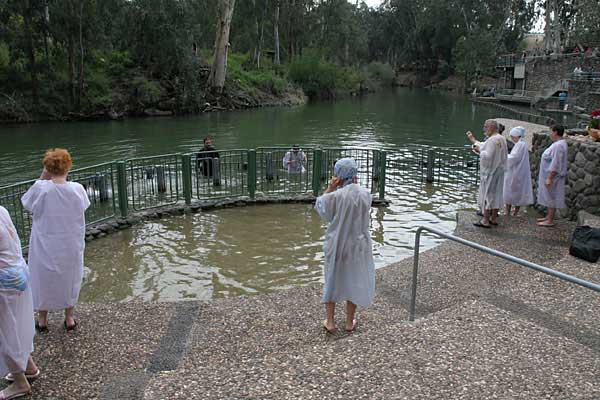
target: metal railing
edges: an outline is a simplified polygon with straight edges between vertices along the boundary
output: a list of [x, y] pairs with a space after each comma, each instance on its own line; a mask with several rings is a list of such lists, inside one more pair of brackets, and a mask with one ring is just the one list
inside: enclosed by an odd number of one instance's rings
[[[295, 167], [286, 167], [283, 160], [290, 147], [266, 147], [255, 149], [219, 150], [215, 153], [171, 154], [109, 162], [71, 171], [68, 179], [83, 184], [91, 203], [85, 215], [88, 225], [119, 216], [124, 218], [134, 212], [181, 203], [190, 205], [192, 201], [209, 201], [247, 196], [254, 198], [257, 192], [270, 196], [309, 194], [316, 196], [323, 191], [332, 175], [335, 162], [342, 157], [353, 157], [357, 162], [359, 169], [359, 182], [382, 200], [386, 194], [386, 185], [392, 185], [391, 194], [398, 193], [398, 189], [409, 183], [457, 183], [469, 185], [477, 183], [479, 163], [470, 148], [417, 146], [406, 146], [390, 152], [366, 148], [303, 148], [304, 155]], [[0, 187], [0, 204], [8, 210], [22, 240], [23, 246], [27, 245], [32, 223], [31, 215], [22, 207], [21, 198], [36, 180], [27, 181]]]
[[483, 252], [512, 262], [523, 266], [584, 287], [593, 291], [600, 292], [600, 285], [563, 273], [517, 257], [513, 256], [465, 239], [449, 234], [445, 233], [433, 228], [422, 226], [417, 229], [416, 233], [414, 249], [414, 259], [412, 279], [411, 296], [409, 312], [409, 321], [414, 321], [416, 304], [417, 283], [419, 259], [420, 237], [422, 232], [425, 231], [450, 240], [454, 241]]

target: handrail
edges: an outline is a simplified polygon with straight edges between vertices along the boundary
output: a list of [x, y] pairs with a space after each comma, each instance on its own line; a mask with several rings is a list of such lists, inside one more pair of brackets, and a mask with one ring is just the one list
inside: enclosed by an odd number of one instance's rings
[[420, 237], [422, 232], [426, 231], [445, 238], [462, 244], [481, 251], [488, 254], [493, 255], [518, 264], [525, 267], [536, 270], [569, 282], [574, 283], [594, 291], [600, 292], [600, 285], [545, 267], [540, 265], [499, 251], [465, 239], [449, 234], [440, 231], [434, 228], [420, 226], [416, 232], [414, 251], [414, 259], [412, 281], [412, 287], [409, 317], [409, 321], [414, 321], [416, 302], [417, 280], [419, 257]]

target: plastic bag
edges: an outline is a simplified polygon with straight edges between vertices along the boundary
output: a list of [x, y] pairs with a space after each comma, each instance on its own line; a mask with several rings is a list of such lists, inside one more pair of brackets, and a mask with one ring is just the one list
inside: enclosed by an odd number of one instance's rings
[[578, 258], [591, 262], [597, 262], [600, 257], [600, 228], [593, 228], [589, 226], [578, 226], [574, 231], [571, 244], [569, 251], [570, 254]]

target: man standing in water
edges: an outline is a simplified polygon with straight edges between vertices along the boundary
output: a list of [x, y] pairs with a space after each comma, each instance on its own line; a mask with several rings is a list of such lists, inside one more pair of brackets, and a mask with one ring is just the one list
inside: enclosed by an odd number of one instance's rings
[[197, 168], [201, 171], [204, 177], [209, 178], [213, 177], [213, 159], [221, 158], [219, 154], [213, 146], [213, 138], [210, 136], [206, 136], [203, 140], [204, 147], [196, 154], [196, 164]]
[[287, 171], [289, 173], [294, 173], [296, 174], [305, 172], [306, 170], [304, 166], [306, 164], [307, 160], [306, 154], [300, 150], [299, 144], [293, 144], [291, 151], [286, 152], [283, 161], [283, 166]]
[[473, 146], [473, 150], [480, 155], [480, 186], [478, 194], [478, 201], [480, 209], [483, 210], [483, 219], [473, 225], [484, 228], [489, 228], [493, 225], [497, 225], [498, 212], [503, 203], [503, 193], [504, 171], [506, 166], [508, 153], [507, 148], [506, 141], [503, 136], [498, 133], [499, 126], [496, 120], [485, 120], [484, 131], [487, 137], [486, 141], [482, 143], [477, 141], [471, 132], [467, 132], [467, 136]]

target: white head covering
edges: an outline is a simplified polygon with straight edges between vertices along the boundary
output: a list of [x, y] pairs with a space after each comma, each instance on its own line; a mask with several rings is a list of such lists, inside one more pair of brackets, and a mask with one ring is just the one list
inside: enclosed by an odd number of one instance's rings
[[335, 175], [343, 181], [343, 186], [350, 184], [357, 175], [358, 171], [357, 164], [355, 160], [351, 158], [342, 158], [335, 163], [334, 170]]
[[512, 128], [510, 132], [510, 136], [524, 138], [526, 130], [525, 128], [521, 126], [517, 126], [517, 127]]

